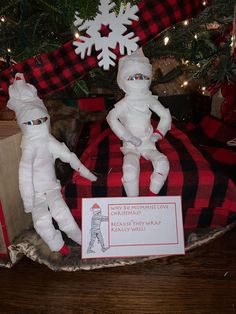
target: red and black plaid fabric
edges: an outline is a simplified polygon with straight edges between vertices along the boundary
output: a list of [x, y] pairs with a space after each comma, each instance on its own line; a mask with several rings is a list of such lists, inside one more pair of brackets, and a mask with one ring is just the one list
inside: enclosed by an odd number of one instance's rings
[[224, 123], [220, 120], [216, 118], [210, 116], [206, 116], [201, 120], [200, 125], [200, 126], [204, 133], [208, 138], [213, 139], [223, 144], [227, 145], [227, 142], [231, 140], [236, 137], [236, 128], [230, 126]]
[[[11, 82], [13, 76], [16, 71], [24, 73], [26, 81], [32, 84], [37, 88], [39, 95], [43, 96], [54, 92], [65, 87], [74, 81], [80, 78], [86, 73], [97, 65], [97, 60], [95, 54], [82, 60], [75, 53], [75, 48], [73, 45], [73, 39], [58, 49], [46, 54], [42, 54], [34, 58], [31, 58], [21, 63], [16, 64], [13, 71], [9, 68], [0, 73], [0, 99], [8, 99], [8, 88]], [[144, 0], [139, 3], [139, 21], [134, 21], [128, 28], [129, 32], [134, 32], [140, 39], [139, 46], [142, 46], [165, 29], [178, 22], [195, 16], [203, 10], [202, 0]], [[119, 58], [119, 51], [117, 50], [115, 52]]]
[[201, 149], [209, 153], [209, 157], [218, 162], [221, 167], [236, 184], [236, 146], [232, 146], [228, 145], [229, 142], [236, 138], [236, 128], [230, 126], [224, 123], [220, 120], [216, 118], [209, 116], [205, 116], [198, 125], [192, 125], [190, 133], [192, 137], [196, 143], [201, 146]]
[[[204, 154], [189, 136], [174, 125], [171, 130], [162, 141], [158, 143], [159, 148], [168, 158], [170, 162], [170, 172], [167, 180], [159, 195], [181, 195], [182, 199], [184, 226], [185, 230], [193, 230], [199, 228], [215, 228], [219, 226], [225, 226], [236, 218], [236, 187], [227, 175], [220, 168], [219, 164], [212, 161], [208, 154]], [[78, 223], [80, 224], [81, 214], [81, 199], [88, 197], [117, 197], [126, 196], [121, 183], [122, 171], [122, 163], [123, 157], [120, 151], [120, 141], [108, 127], [106, 122], [89, 125], [83, 129], [79, 143], [79, 149], [78, 154], [86, 166], [98, 175], [98, 181], [93, 183], [79, 176], [75, 173], [72, 181], [65, 185], [63, 190], [66, 201]], [[149, 186], [152, 169], [151, 163], [141, 158], [140, 196], [149, 196]], [[97, 144], [93, 142], [100, 137]], [[82, 155], [79, 152], [84, 151]]]
[[111, 109], [116, 101], [115, 97], [112, 95], [107, 95], [103, 96], [86, 97], [82, 97], [75, 99], [62, 99], [65, 105], [78, 109], [82, 111], [91, 112], [95, 112], [97, 111], [104, 112]]

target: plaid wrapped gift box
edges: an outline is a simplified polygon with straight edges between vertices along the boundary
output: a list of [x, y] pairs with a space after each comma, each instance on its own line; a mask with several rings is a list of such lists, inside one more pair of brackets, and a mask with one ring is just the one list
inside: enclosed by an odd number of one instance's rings
[[[225, 226], [236, 219], [236, 187], [227, 175], [222, 171], [219, 163], [215, 162], [207, 152], [201, 151], [200, 146], [193, 142], [190, 136], [185, 132], [173, 124], [171, 130], [162, 141], [158, 143], [159, 149], [168, 157], [170, 164], [170, 172], [167, 180], [159, 194], [172, 196], [177, 195], [182, 195], [182, 201], [184, 224], [185, 230], [195, 230], [199, 228], [208, 228], [213, 229], [221, 226]], [[120, 151], [120, 141], [108, 127], [106, 122], [87, 125], [82, 131], [78, 147], [78, 154], [86, 166], [98, 175], [98, 181], [93, 183], [79, 176], [78, 173], [74, 173], [73, 180], [64, 186], [63, 190], [65, 199], [71, 210], [79, 225], [81, 224], [81, 199], [88, 197], [115, 197], [126, 196], [121, 183], [122, 171], [122, 154]], [[141, 158], [140, 196], [147, 196], [149, 193], [149, 182], [152, 169], [151, 163]]]
[[111, 109], [113, 105], [116, 101], [113, 95], [96, 95], [94, 96], [87, 97], [83, 97], [72, 99], [62, 99], [63, 103], [68, 106], [83, 111], [91, 111], [89, 112], [103, 111]]

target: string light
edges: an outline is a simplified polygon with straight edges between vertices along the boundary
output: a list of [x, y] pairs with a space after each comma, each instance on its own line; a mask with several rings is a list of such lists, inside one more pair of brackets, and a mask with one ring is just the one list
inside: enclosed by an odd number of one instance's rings
[[5, 22], [6, 21], [4, 17], [2, 17], [0, 18], [1, 22]]
[[80, 35], [77, 31], [74, 35], [76, 39], [79, 39]]
[[203, 1], [202, 3], [204, 7], [205, 6], [207, 5], [207, 1]]
[[196, 33], [194, 36], [195, 39], [198, 39], [198, 37]]
[[9, 48], [7, 48], [7, 52], [9, 52], [10, 54], [11, 50], [10, 48]]
[[204, 95], [206, 90], [206, 87], [204, 85], [201, 89], [202, 91], [203, 96]]
[[187, 26], [189, 23], [188, 19], [187, 21], [186, 19], [183, 23], [184, 26]]
[[235, 38], [235, 36], [232, 36], [231, 39], [230, 47], [233, 47]]
[[167, 35], [164, 39], [164, 45], [167, 45], [168, 44], [170, 39], [169, 38]]
[[188, 81], [184, 81], [182, 85], [180, 86], [183, 87], [184, 87], [188, 85]]

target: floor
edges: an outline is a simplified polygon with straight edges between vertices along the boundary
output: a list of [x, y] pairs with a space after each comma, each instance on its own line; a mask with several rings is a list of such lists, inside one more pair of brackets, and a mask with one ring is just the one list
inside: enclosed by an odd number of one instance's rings
[[43, 265], [38, 264], [24, 258], [11, 269], [0, 269], [0, 314], [8, 313], [25, 314], [48, 314], [73, 313], [77, 314], [148, 313], [186, 313], [190, 314], [215, 313], [225, 314], [230, 313], [236, 313], [236, 228], [218, 239], [204, 246], [189, 252], [185, 255], [159, 259], [135, 265], [90, 271], [83, 271], [71, 273], [65, 272], [54, 272]]

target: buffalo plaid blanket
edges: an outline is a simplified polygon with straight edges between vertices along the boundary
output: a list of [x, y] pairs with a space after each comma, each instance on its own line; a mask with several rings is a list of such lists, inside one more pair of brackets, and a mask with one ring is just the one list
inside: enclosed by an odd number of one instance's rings
[[[14, 76], [15, 72], [20, 72], [24, 73], [26, 81], [34, 85], [37, 89], [40, 96], [49, 94], [64, 88], [74, 81], [79, 79], [90, 70], [98, 65], [95, 51], [93, 51], [91, 56], [87, 57], [83, 60], [75, 54], [75, 46], [73, 46], [73, 39], [59, 48], [49, 53], [45, 53], [16, 64], [14, 67], [6, 69], [0, 73], [0, 100], [5, 101], [8, 97], [8, 89]], [[177, 23], [195, 16], [201, 12], [205, 7], [211, 3], [210, 0], [205, 1], [204, 7], [202, 0], [143, 0], [138, 5], [139, 9], [138, 13], [139, 19], [127, 27], [127, 32], [133, 32], [140, 39], [138, 43], [140, 47], [144, 45], [164, 30]], [[119, 50], [115, 48], [114, 53], [119, 57], [120, 55]]]
[[189, 134], [201, 148], [203, 150], [209, 154], [211, 158], [219, 163], [221, 167], [236, 184], [236, 128], [228, 125], [216, 118], [209, 116], [205, 116], [200, 122], [199, 124], [190, 126], [190, 123], [188, 124], [190, 127]]
[[[167, 180], [159, 194], [172, 196], [177, 195], [182, 195], [182, 201], [184, 224], [185, 230], [195, 230], [199, 228], [216, 228], [220, 226], [225, 226], [236, 219], [236, 186], [225, 172], [221, 169], [221, 165], [214, 160], [209, 153], [202, 149], [197, 143], [194, 136], [191, 137], [191, 132], [184, 131], [173, 124], [171, 129], [163, 140], [158, 143], [158, 149], [164, 153], [168, 158], [170, 163], [170, 172]], [[78, 150], [77, 152], [84, 164], [98, 176], [98, 181], [93, 183], [79, 176], [78, 173], [74, 173], [73, 179], [64, 186], [63, 190], [65, 199], [78, 223], [81, 224], [81, 199], [88, 197], [115, 197], [126, 196], [121, 183], [122, 171], [122, 154], [120, 151], [121, 142], [109, 128], [106, 122], [90, 124], [83, 128], [78, 145]], [[151, 163], [141, 158], [140, 196], [149, 196], [149, 182], [152, 169]]]

